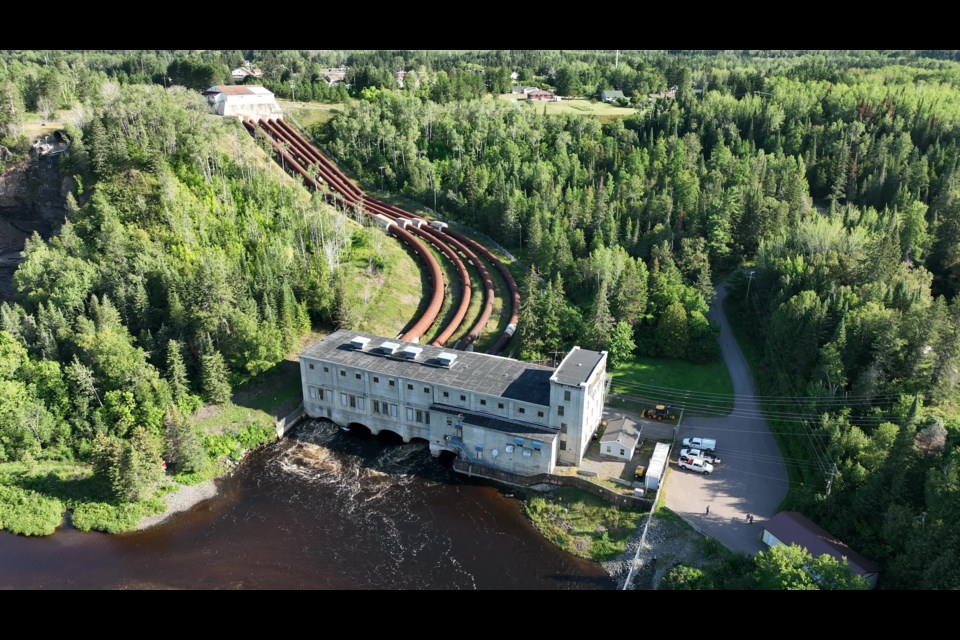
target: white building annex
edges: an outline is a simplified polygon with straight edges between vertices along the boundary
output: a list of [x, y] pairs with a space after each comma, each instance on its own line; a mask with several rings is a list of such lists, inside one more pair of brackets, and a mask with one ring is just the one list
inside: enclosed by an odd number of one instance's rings
[[555, 369], [498, 356], [440, 348], [341, 329], [313, 345], [300, 355], [304, 410], [309, 417], [329, 419], [342, 426], [362, 425], [375, 434], [385, 430], [399, 434], [405, 442], [415, 438], [427, 440], [434, 456], [446, 450], [472, 462], [524, 475], [552, 472], [557, 465], [579, 465], [603, 414], [607, 353], [574, 348]]

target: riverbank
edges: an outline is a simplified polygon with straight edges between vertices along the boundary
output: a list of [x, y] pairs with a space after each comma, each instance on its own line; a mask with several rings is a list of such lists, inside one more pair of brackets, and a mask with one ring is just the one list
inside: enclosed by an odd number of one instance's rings
[[614, 506], [601, 498], [572, 487], [564, 487], [547, 493], [531, 495], [524, 502], [524, 512], [540, 532], [555, 545], [573, 555], [602, 563], [607, 562], [617, 563], [619, 558], [629, 550], [629, 542], [637, 536], [638, 524], [644, 516], [643, 512]]
[[141, 531], [159, 525], [174, 515], [192, 508], [203, 501], [213, 498], [219, 493], [214, 478], [195, 485], [179, 485], [178, 489], [164, 496], [163, 500], [167, 510], [159, 514], [142, 517], [134, 530]]

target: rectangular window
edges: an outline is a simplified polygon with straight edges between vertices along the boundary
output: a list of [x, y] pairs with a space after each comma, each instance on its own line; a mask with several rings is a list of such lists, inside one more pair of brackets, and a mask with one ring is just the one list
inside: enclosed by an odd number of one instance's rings
[[543, 411], [539, 411], [538, 410], [537, 415], [539, 418], [543, 418], [544, 417], [544, 413]]
[[449, 393], [446, 391], [444, 391], [442, 395], [443, 395], [444, 398], [448, 398], [449, 397]]
[[561, 451], [566, 450], [567, 446], [566, 447], [567, 444], [565, 440], [561, 439], [560, 442], [559, 448]]
[[413, 390], [413, 385], [408, 383], [407, 386], [407, 390]]
[[504, 404], [502, 403], [498, 403], [498, 409], [502, 410], [503, 408], [504, 410]]
[[415, 417], [416, 422], [421, 423], [423, 422], [423, 412], [420, 410], [416, 410], [416, 419]]
[[380, 402], [374, 399], [373, 404], [373, 413], [378, 414], [380, 413]]
[[373, 382], [377, 384], [379, 384], [379, 377], [375, 376], [373, 378]]
[[481, 398], [480, 403], [482, 406], [486, 406], [486, 400]]
[[362, 375], [360, 373], [356, 373], [355, 376], [355, 377], [357, 380], [361, 380], [362, 379]]
[[340, 375], [341, 377], [345, 377], [346, 375], [346, 371], [344, 370], [340, 370]]
[[561, 425], [560, 432], [565, 434], [568, 430], [568, 426], [567, 423], [561, 423]]
[[430, 423], [430, 414], [429, 412], [425, 412], [425, 424], [429, 425]]
[[318, 388], [319, 400], [323, 401], [325, 398], [325, 394], [323, 388], [319, 389]]
[[312, 364], [309, 364], [309, 368], [310, 370], [314, 370], [314, 364], [310, 363]]
[[314, 387], [309, 387], [309, 397], [312, 399], [317, 399], [317, 389]]
[[451, 417], [447, 417], [446, 420], [447, 427], [448, 426], [452, 426], [453, 422]]
[[460, 395], [460, 401], [462, 402], [466, 402], [466, 396], [464, 395]]
[[397, 405], [390, 405], [390, 416], [396, 418], [398, 415], [398, 410]]
[[324, 366], [323, 369], [324, 373], [329, 373], [329, 367]]
[[347, 406], [348, 404], [347, 394], [343, 393], [341, 393], [341, 405], [343, 406]]
[[571, 399], [571, 393], [569, 390], [565, 390], [564, 393], [564, 401], [570, 401]]
[[357, 400], [356, 396], [351, 395], [350, 397], [349, 395], [349, 404], [350, 408], [356, 409], [357, 407]]
[[525, 408], [521, 407], [518, 408], [518, 413], [521, 414], [525, 414]]
[[476, 456], [478, 459], [482, 459], [483, 455], [483, 447], [479, 446], [475, 447]]
[[425, 394], [430, 394], [430, 392], [431, 392], [429, 387], [424, 387], [423, 390]]
[[559, 405], [558, 408], [558, 416], [564, 416], [565, 414], [565, 409], [564, 405]]
[[621, 456], [625, 455], [625, 451], [622, 447], [620, 450], [620, 454]]
[[357, 399], [357, 407], [360, 411], [364, 410], [364, 399], [365, 398], [361, 397]]
[[413, 409], [408, 407], [406, 410], [406, 414], [408, 422], [409, 421], [413, 421], [414, 419], [414, 411]]
[[607, 445], [606, 449], [607, 453], [612, 453], [612, 445]]
[[393, 379], [389, 380], [389, 386], [393, 387], [394, 385], [395, 387], [395, 380], [391, 380]]

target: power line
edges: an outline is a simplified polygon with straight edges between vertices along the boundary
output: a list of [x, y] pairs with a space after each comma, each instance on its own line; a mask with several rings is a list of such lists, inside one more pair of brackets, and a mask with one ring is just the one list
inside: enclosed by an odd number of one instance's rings
[[[626, 380], [613, 376], [613, 385], [648, 388], [669, 393], [690, 394], [720, 398], [736, 398], [751, 399], [759, 401], [809, 401], [816, 398], [812, 396], [780, 395], [761, 395], [757, 394], [749, 395], [730, 393], [695, 391], [688, 389], [660, 386], [647, 383]], [[898, 400], [903, 394], [877, 394], [875, 395], [846, 395], [842, 398], [838, 397], [828, 399], [840, 401], [871, 400], [881, 398], [889, 398]]]

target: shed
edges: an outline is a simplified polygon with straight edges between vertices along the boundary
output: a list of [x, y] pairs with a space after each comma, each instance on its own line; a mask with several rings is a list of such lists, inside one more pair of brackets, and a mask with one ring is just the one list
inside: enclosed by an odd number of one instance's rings
[[657, 443], [647, 468], [645, 479], [645, 488], [648, 490], [655, 490], [659, 488], [662, 479], [665, 472], [669, 450], [669, 445], [665, 443]]
[[880, 567], [851, 548], [798, 511], [785, 511], [779, 513], [763, 524], [762, 541], [769, 546], [796, 544], [805, 548], [815, 557], [826, 554], [840, 561], [845, 557], [852, 572], [865, 578], [871, 589], [875, 587]]
[[600, 449], [601, 455], [621, 459], [629, 462], [632, 458], [639, 438], [639, 431], [635, 423], [622, 415], [608, 421], [603, 435], [600, 440]]

